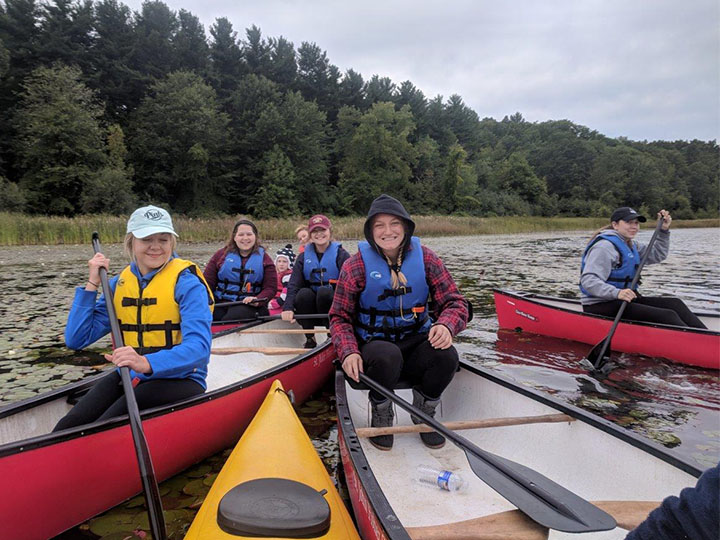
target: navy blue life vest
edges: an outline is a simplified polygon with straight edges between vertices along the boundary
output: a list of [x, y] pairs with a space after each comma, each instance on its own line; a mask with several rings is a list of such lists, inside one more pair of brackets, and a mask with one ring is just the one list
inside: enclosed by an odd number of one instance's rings
[[235, 252], [228, 252], [218, 275], [218, 280], [215, 295], [219, 300], [234, 301], [241, 300], [249, 296], [256, 296], [261, 292], [264, 274], [263, 268], [264, 248], [259, 248], [257, 252], [253, 252], [243, 266], [240, 254]]
[[[606, 280], [606, 282], [619, 289], [629, 288], [640, 262], [640, 256], [634, 241], [631, 249], [626, 242], [616, 235], [608, 232], [597, 235], [588, 245], [583, 253], [581, 265], [581, 276], [584, 269], [587, 255], [589, 251], [598, 241], [603, 240], [610, 241], [618, 252], [620, 257], [618, 266], [612, 269], [610, 274]], [[587, 296], [593, 296], [581, 286], [580, 287], [581, 292]]]
[[332, 241], [319, 260], [313, 243], [306, 244], [303, 254], [303, 275], [306, 283], [315, 291], [320, 287], [332, 286], [334, 288], [338, 278], [340, 269], [337, 266], [337, 259], [338, 251], [341, 246], [339, 242]]
[[402, 339], [410, 334], [428, 332], [432, 323], [428, 311], [429, 288], [426, 279], [423, 254], [420, 241], [417, 237], [411, 237], [411, 248], [406, 253], [400, 269], [407, 279], [407, 286], [392, 290], [391, 271], [386, 259], [365, 241], [359, 243], [358, 247], [365, 267], [366, 286], [359, 296], [359, 306], [355, 329], [359, 337], [366, 342], [374, 338], [393, 341]]

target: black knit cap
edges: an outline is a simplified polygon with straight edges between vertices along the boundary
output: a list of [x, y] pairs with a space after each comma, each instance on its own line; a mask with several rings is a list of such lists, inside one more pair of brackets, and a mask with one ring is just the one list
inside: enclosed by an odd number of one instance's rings
[[382, 194], [371, 203], [364, 226], [364, 234], [366, 239], [374, 249], [378, 249], [373, 239], [372, 230], [372, 225], [373, 217], [379, 214], [387, 214], [396, 216], [402, 219], [406, 224], [406, 236], [403, 249], [408, 245], [415, 229], [415, 223], [410, 216], [400, 201], [386, 194]]
[[285, 246], [277, 251], [275, 261], [278, 257], [283, 256], [287, 258], [289, 262], [289, 267], [292, 268], [294, 264], [295, 260], [295, 255], [292, 248], [292, 244], [286, 244]]

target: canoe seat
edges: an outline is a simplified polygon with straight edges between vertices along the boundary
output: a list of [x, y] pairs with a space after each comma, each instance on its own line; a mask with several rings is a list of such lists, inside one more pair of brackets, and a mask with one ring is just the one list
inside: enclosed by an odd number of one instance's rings
[[325, 490], [319, 492], [307, 485], [296, 481], [280, 478], [262, 478], [240, 483], [225, 494], [218, 505], [217, 520], [219, 527], [228, 534], [243, 536], [302, 538], [311, 538], [324, 535], [330, 528], [330, 508], [324, 497]]

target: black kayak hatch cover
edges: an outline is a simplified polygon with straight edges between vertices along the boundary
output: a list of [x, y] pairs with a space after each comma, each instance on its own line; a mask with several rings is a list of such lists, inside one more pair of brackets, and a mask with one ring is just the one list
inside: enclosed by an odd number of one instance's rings
[[217, 512], [217, 521], [220, 528], [228, 534], [241, 536], [307, 538], [322, 536], [330, 529], [330, 507], [323, 496], [327, 491], [319, 492], [307, 485], [296, 481], [280, 478], [261, 478], [239, 484], [226, 493], [221, 500]]

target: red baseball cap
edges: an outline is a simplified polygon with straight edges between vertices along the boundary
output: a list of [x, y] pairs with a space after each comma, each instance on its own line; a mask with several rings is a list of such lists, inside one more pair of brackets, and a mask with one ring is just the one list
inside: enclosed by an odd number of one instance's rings
[[320, 228], [329, 229], [331, 228], [331, 222], [325, 215], [319, 214], [310, 218], [308, 224], [308, 232], [312, 233], [314, 229]]

